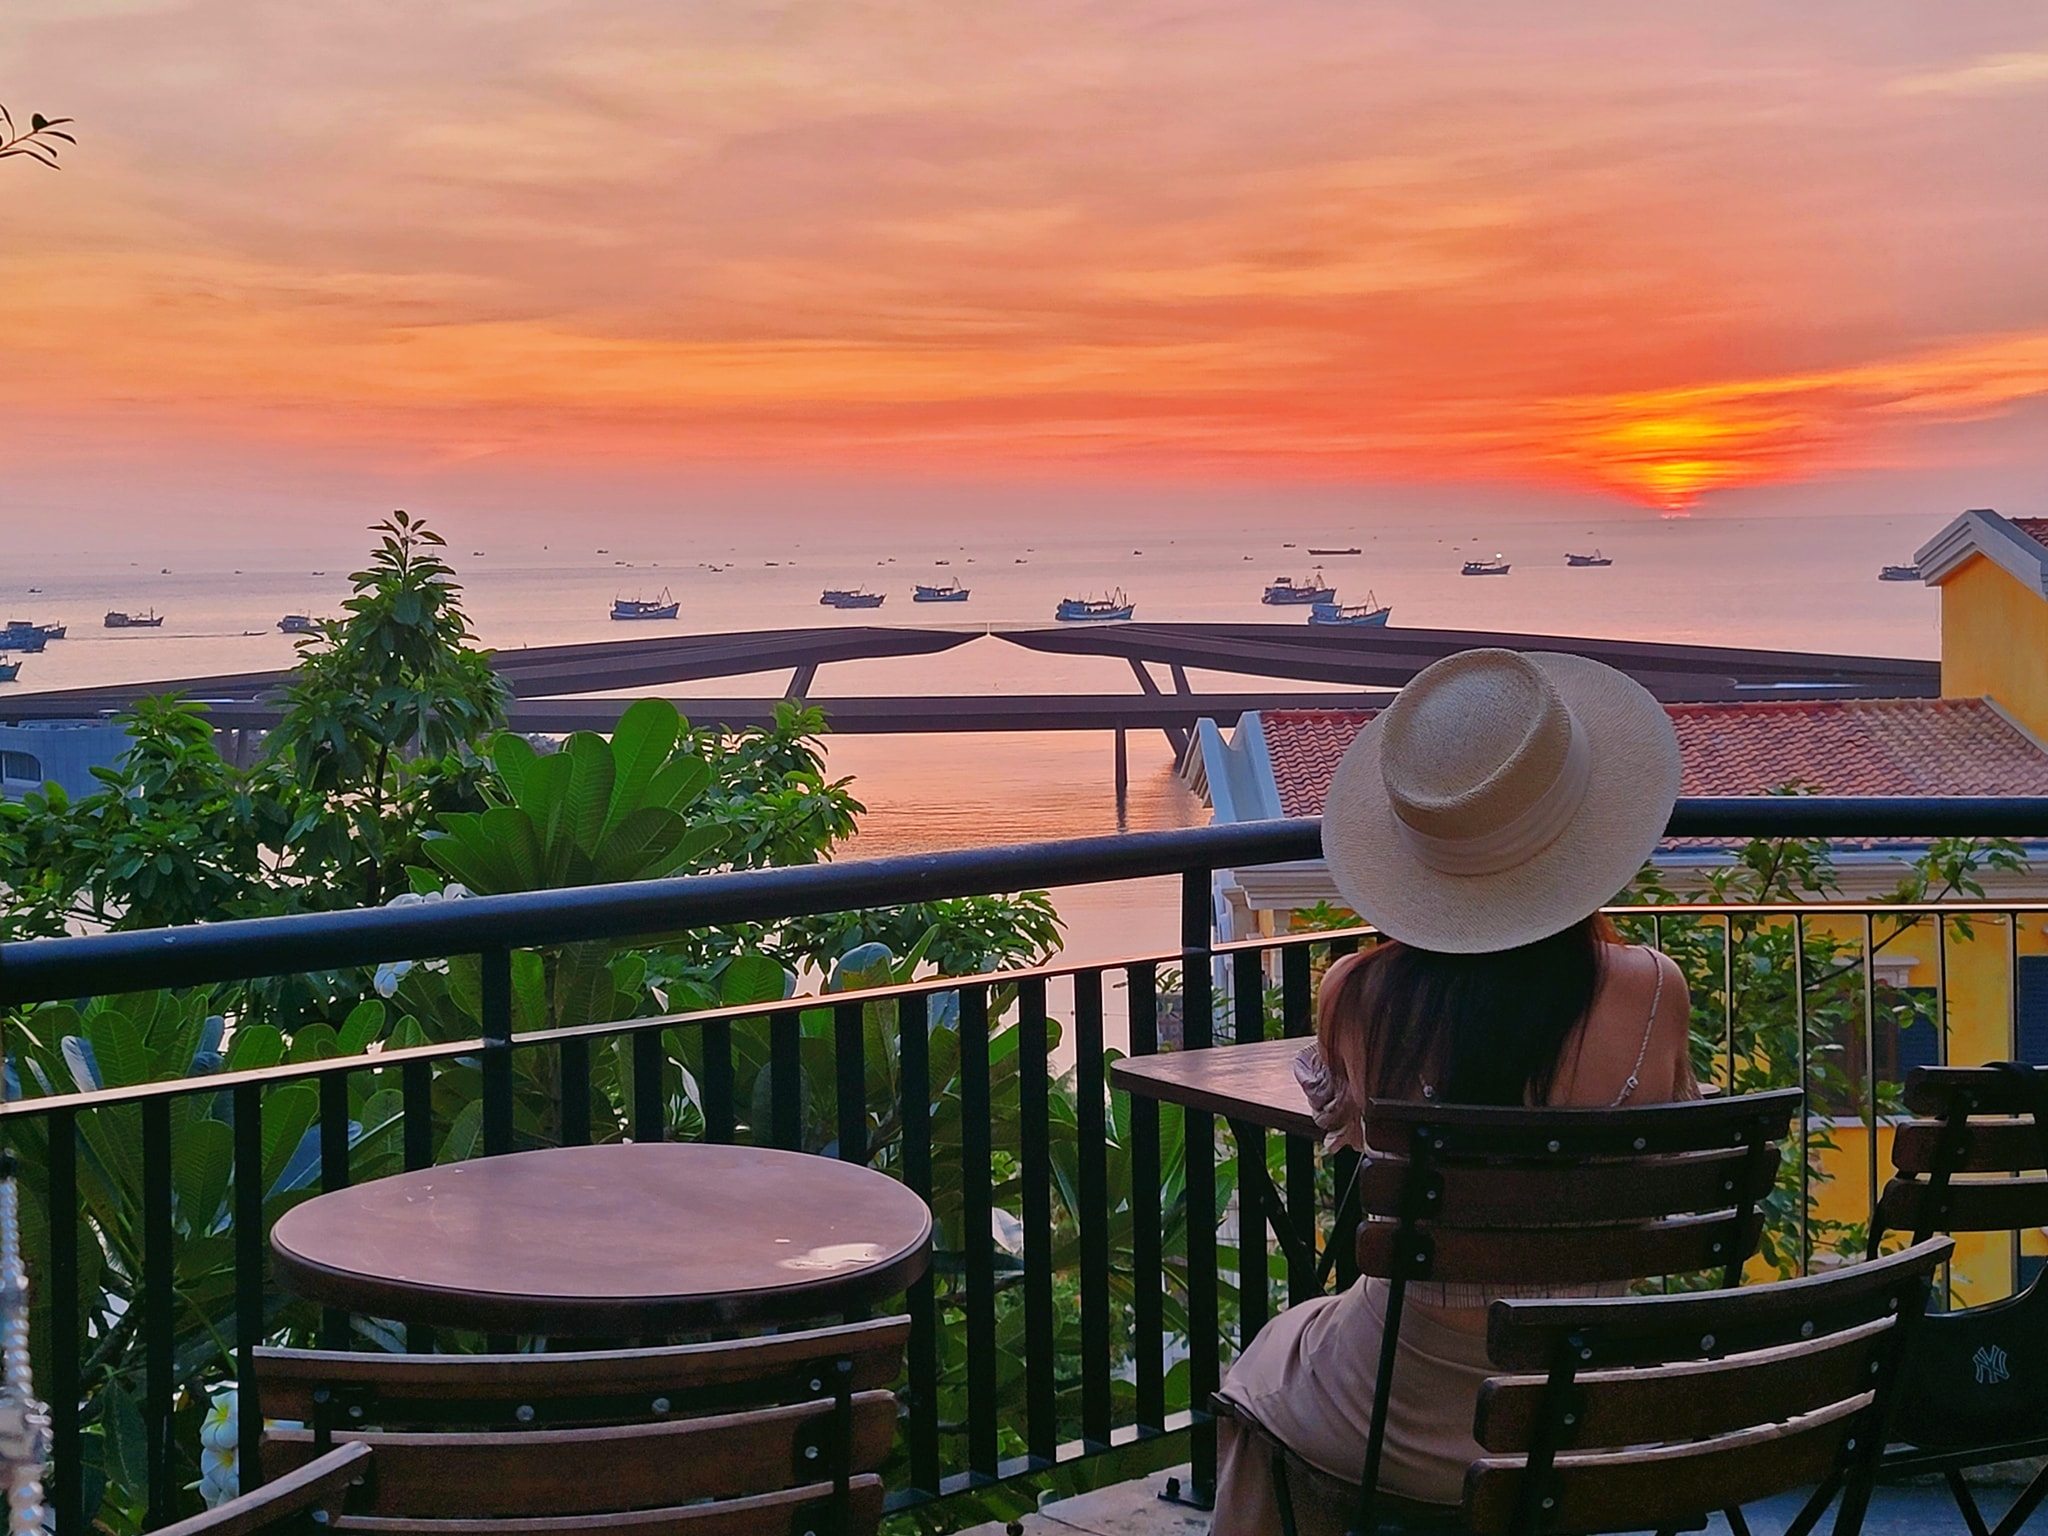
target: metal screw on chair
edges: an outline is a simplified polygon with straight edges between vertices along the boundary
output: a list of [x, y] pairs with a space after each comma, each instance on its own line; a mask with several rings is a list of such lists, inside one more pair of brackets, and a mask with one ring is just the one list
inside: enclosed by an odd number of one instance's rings
[[1800, 1336], [1803, 1338], [1809, 1338], [1813, 1336], [1816, 1327], [1812, 1321], [1803, 1321], [1800, 1327]]
[[1425, 1199], [1434, 1202], [1439, 1198], [1439, 1191], [1432, 1189], [1425, 1192]]
[[810, 1382], [809, 1389], [814, 1393], [822, 1391], [822, 1379], [813, 1377]]
[[1563, 1420], [1564, 1424], [1568, 1427], [1577, 1425], [1577, 1415], [1574, 1413], [1565, 1413]]
[[807, 1445], [805, 1448], [805, 1457], [808, 1461], [817, 1459], [819, 1453], [817, 1445]]
[[667, 1413], [670, 1409], [670, 1401], [666, 1396], [654, 1398], [651, 1404], [651, 1410], [656, 1413]]
[[1638, 1137], [1633, 1141], [1633, 1149], [1639, 1152], [1646, 1150], [1646, 1138]]
[[1708, 1334], [1702, 1337], [1700, 1347], [1703, 1352], [1710, 1351], [1715, 1347], [1716, 1341], [1715, 1335]]
[[1852, 1437], [1845, 1442], [1845, 1450], [1850, 1451], [1855, 1451], [1857, 1444], [1856, 1440]]
[[349, 1416], [353, 1419], [359, 1420], [363, 1417], [364, 1411], [361, 1405], [351, 1405], [349, 1409]]
[[1547, 1142], [1547, 1150], [1553, 1153], [1560, 1151], [1560, 1143], [1557, 1139], [1552, 1139]]
[[1711, 1245], [1710, 1252], [1715, 1255], [1719, 1255], [1722, 1251], [1723, 1245], [1717, 1241]]
[[1587, 1347], [1582, 1347], [1579, 1352], [1580, 1359], [1590, 1361], [1593, 1357], [1593, 1351]]
[[311, 1518], [315, 1524], [325, 1526], [330, 1523], [331, 1517], [328, 1511], [324, 1509], [316, 1509], [311, 1512]]
[[536, 1416], [536, 1412], [533, 1406], [529, 1404], [521, 1404], [515, 1410], [515, 1419], [522, 1423], [532, 1422]]
[[1546, 1496], [1542, 1501], [1542, 1507], [1546, 1510], [1554, 1509], [1556, 1501], [1554, 1497]]

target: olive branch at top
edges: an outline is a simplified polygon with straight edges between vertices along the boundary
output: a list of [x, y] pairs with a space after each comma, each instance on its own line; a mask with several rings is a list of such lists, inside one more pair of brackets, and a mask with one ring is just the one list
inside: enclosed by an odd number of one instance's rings
[[27, 131], [21, 130], [4, 105], [0, 105], [0, 159], [18, 155], [26, 156], [49, 168], [58, 169], [58, 141], [75, 145], [75, 137], [63, 129], [74, 120], [67, 118], [48, 119], [39, 113], [30, 115]]

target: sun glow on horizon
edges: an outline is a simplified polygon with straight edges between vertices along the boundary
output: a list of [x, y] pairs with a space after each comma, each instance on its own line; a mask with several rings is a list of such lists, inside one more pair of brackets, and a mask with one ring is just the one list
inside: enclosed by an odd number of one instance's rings
[[254, 0], [148, 0], [22, 24], [11, 70], [83, 125], [63, 173], [0, 176], [10, 222], [37, 237], [0, 246], [0, 462], [50, 477], [83, 458], [148, 466], [174, 450], [356, 456], [450, 474], [466, 465], [601, 464], [622, 474], [799, 463], [841, 471], [1400, 481], [1495, 479], [1590, 490], [1669, 514], [1720, 491], [1944, 461], [1959, 433], [2048, 470], [2023, 414], [2048, 396], [2048, 224], [2028, 146], [2048, 136], [2048, 54], [2009, 17], [1960, 18], [1937, 52], [1906, 18], [1875, 18], [1853, 51], [1824, 20], [1745, 0], [1710, 27], [1579, 0], [1540, 15], [1483, 0], [1456, 26], [1426, 7], [1138, 3], [1113, 15], [1039, 1], [970, 16], [929, 0], [792, 10], [760, 0], [714, 0], [684, 16], [648, 0], [536, 0], [509, 17], [471, 3], [283, 20]]

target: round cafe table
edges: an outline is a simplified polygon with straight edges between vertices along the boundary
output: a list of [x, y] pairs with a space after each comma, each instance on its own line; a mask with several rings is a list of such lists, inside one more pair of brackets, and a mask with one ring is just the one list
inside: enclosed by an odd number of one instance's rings
[[796, 1321], [860, 1308], [906, 1289], [929, 1265], [931, 1213], [914, 1193], [880, 1172], [832, 1159], [759, 1148], [683, 1143], [650, 1143], [545, 1149], [443, 1165], [326, 1193], [294, 1207], [274, 1224], [271, 1241], [277, 1274], [287, 1290], [326, 1305], [391, 1320], [502, 1333], [595, 1337], [651, 1335], [701, 1327]]

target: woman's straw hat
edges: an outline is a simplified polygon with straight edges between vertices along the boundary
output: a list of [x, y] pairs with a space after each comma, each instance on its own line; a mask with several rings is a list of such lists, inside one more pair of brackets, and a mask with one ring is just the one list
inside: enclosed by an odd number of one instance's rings
[[1629, 884], [1662, 836], [1679, 789], [1681, 762], [1675, 731], [1665, 709], [1637, 682], [1613, 668], [1575, 655], [1478, 648], [1448, 657], [1426, 668], [1361, 732], [1333, 776], [1322, 825], [1325, 854], [1339, 890], [1354, 909], [1388, 936], [1433, 952], [1478, 953], [1510, 949], [1555, 934], [1593, 913]]

